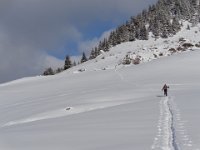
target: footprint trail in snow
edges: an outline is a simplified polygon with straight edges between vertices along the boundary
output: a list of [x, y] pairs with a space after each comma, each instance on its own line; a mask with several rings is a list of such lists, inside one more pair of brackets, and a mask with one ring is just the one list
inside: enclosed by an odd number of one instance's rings
[[155, 136], [153, 144], [151, 148], [153, 150], [200, 150], [194, 147], [196, 146], [194, 145], [185, 128], [185, 120], [184, 122], [181, 118], [180, 110], [177, 107], [177, 106], [172, 97], [162, 97], [160, 101], [160, 114], [157, 127], [158, 129], [156, 137]]

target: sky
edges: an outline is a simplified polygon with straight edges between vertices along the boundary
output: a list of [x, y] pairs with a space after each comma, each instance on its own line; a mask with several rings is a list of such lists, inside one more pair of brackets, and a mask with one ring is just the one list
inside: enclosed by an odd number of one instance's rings
[[51, 67], [55, 68], [64, 66], [64, 59], [66, 55], [71, 55], [71, 58], [75, 60], [80, 56], [82, 52], [89, 54], [91, 48], [95, 46], [100, 40], [109, 35], [110, 31], [128, 20], [132, 16], [136, 15], [151, 4], [155, 4], [157, 0], [1, 0], [0, 3], [0, 83], [28, 76], [41, 75], [45, 68]]

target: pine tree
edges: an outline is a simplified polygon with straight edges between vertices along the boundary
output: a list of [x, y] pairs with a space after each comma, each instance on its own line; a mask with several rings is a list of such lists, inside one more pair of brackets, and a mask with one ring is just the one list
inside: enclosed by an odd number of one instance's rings
[[76, 66], [76, 62], [74, 60], [73, 66]]
[[153, 19], [151, 23], [153, 23], [149, 26], [151, 26], [151, 30], [154, 36], [157, 37], [160, 35], [160, 22], [159, 21], [155, 16], [154, 21]]
[[109, 50], [109, 44], [107, 39], [105, 37], [103, 42], [104, 44], [103, 45], [103, 49], [105, 52]]
[[181, 26], [178, 19], [175, 17], [174, 19], [173, 17], [172, 24], [173, 34], [176, 34], [181, 28]]
[[121, 37], [120, 41], [122, 42], [125, 42], [129, 41], [129, 36], [128, 23], [126, 25], [122, 25], [120, 28], [119, 33], [120, 31], [120, 39]]
[[116, 31], [116, 35], [115, 39], [116, 45], [121, 44], [122, 41], [121, 36], [121, 29], [119, 28], [118, 27]]
[[94, 51], [95, 53], [95, 59], [100, 53], [100, 51], [99, 50], [96, 46]]
[[98, 47], [99, 52], [101, 50], [103, 50], [103, 43], [104, 42], [100, 41]]
[[116, 31], [112, 31], [110, 34], [109, 39], [108, 37], [108, 42], [110, 46], [114, 46], [117, 45], [116, 36]]
[[52, 68], [50, 67], [46, 69], [43, 74], [45, 76], [50, 75], [54, 75], [55, 74]]
[[87, 61], [87, 58], [84, 52], [83, 52], [81, 60], [81, 63], [83, 63]]
[[64, 70], [61, 68], [57, 68], [55, 72], [57, 73], [55, 74], [62, 72]]
[[95, 50], [93, 49], [92, 49], [89, 59], [93, 59], [96, 58], [95, 54]]
[[187, 25], [187, 28], [185, 29], [190, 30], [190, 25]]
[[140, 30], [140, 39], [143, 40], [148, 40], [148, 33], [149, 33], [144, 25], [143, 25]]
[[65, 61], [64, 70], [68, 69], [72, 67], [72, 64], [69, 56], [67, 54]]
[[168, 38], [168, 31], [165, 29], [163, 29], [161, 33], [161, 37], [164, 38]]
[[135, 41], [135, 27], [131, 22], [129, 26], [128, 25], [129, 35], [129, 41]]

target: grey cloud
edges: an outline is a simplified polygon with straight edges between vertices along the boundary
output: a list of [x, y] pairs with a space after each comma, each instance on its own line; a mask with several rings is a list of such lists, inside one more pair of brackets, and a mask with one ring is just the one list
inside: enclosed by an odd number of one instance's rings
[[[48, 56], [47, 54], [50, 49], [52, 51], [63, 47], [68, 44], [68, 41], [73, 41], [78, 44], [84, 41], [83, 29], [97, 20], [100, 22], [105, 20], [112, 22], [119, 20], [124, 17], [130, 16], [135, 14], [150, 4], [155, 2], [157, 0], [1, 0], [0, 3], [0, 82], [14, 79], [22, 76], [26, 76], [35, 74], [39, 74], [42, 69], [44, 69], [44, 62], [43, 58]], [[33, 66], [36, 68], [32, 70], [28, 67]]]

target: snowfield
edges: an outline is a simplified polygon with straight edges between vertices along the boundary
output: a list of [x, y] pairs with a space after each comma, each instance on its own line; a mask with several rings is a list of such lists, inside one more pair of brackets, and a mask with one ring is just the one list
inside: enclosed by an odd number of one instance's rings
[[[199, 119], [200, 109], [200, 71], [199, 67], [200, 61], [200, 50], [197, 46], [182, 52], [178, 52], [172, 55], [167, 49], [180, 46], [179, 38], [183, 37], [193, 44], [200, 42], [199, 26], [196, 26], [189, 31], [183, 30], [173, 37], [168, 39], [157, 39], [156, 41], [152, 38], [147, 41], [139, 41], [122, 44], [111, 49], [108, 53], [104, 53], [97, 58], [63, 72], [54, 76], [43, 77], [41, 76], [21, 79], [0, 85], [0, 149], [5, 150], [112, 150], [200, 150], [200, 131], [199, 127], [200, 123]], [[142, 56], [141, 64], [137, 65], [122, 65], [121, 62], [128, 52], [132, 58], [136, 54]], [[165, 82], [170, 86], [168, 97], [164, 97], [161, 89]], [[159, 59], [155, 58], [153, 54], [158, 54]], [[162, 51], [163, 55], [159, 56]]]

